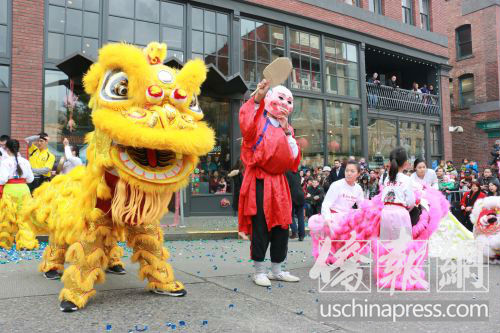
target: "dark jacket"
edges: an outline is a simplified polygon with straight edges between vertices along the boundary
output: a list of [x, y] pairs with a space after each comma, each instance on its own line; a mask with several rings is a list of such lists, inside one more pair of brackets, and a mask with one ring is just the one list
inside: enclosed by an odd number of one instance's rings
[[344, 167], [340, 167], [338, 177], [336, 169], [332, 169], [328, 177], [328, 182], [329, 184], [333, 184], [336, 181], [345, 178], [345, 171]]
[[391, 87], [395, 89], [399, 88], [398, 87], [397, 81], [392, 81], [390, 78], [387, 83], [387, 86]]
[[[325, 194], [323, 188], [320, 186], [319, 186], [315, 188], [313, 186], [309, 186], [307, 189], [307, 193], [311, 195], [310, 196], [307, 200], [311, 205], [321, 205]], [[316, 196], [320, 196], [318, 200], [314, 200], [315, 195]]]
[[286, 173], [286, 177], [290, 188], [291, 196], [293, 204], [297, 206], [303, 206], [305, 203], [305, 195], [300, 183], [301, 183], [301, 178], [298, 172], [287, 171]]
[[500, 155], [498, 154], [500, 151], [500, 146], [499, 146], [495, 144], [492, 151], [491, 152], [492, 159], [490, 164], [495, 164], [497, 160], [500, 160]]

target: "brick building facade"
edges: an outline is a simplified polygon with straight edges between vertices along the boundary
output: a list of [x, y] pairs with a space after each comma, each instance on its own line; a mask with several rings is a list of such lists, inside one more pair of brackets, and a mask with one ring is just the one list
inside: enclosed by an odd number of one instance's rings
[[[237, 78], [251, 91], [261, 77], [262, 69], [277, 56], [289, 56], [295, 69], [287, 83], [296, 98], [296, 111], [291, 118], [291, 124], [307, 143], [303, 158], [303, 167], [315, 167], [333, 163], [333, 159], [350, 156], [365, 157], [372, 167], [387, 161], [389, 149], [398, 144], [407, 147], [412, 158], [422, 156], [434, 163], [443, 158], [452, 159], [451, 136], [448, 129], [452, 123], [449, 98], [448, 27], [442, 17], [446, 17], [449, 4], [444, 1], [416, 0], [398, 0], [354, 0], [350, 1], [314, 0], [215, 0], [209, 1], [139, 0], [0, 0], [0, 46], [0, 132], [6, 132], [19, 139], [43, 130], [53, 138], [49, 149], [60, 154], [62, 137], [70, 137], [70, 141], [84, 150], [83, 135], [92, 129], [86, 96], [81, 88], [81, 74], [67, 72], [68, 64], [82, 59], [93, 62], [100, 46], [109, 42], [125, 41], [142, 46], [151, 40], [161, 40], [169, 43], [169, 53], [179, 65], [191, 58], [199, 57], [212, 64], [222, 81]], [[238, 160], [239, 153], [237, 113], [241, 101], [249, 94], [222, 94], [205, 85], [200, 102], [205, 110], [205, 118], [216, 130], [218, 143], [211, 157], [227, 168]], [[194, 215], [223, 214], [230, 209], [218, 207], [222, 195], [213, 195], [191, 187], [186, 211]], [[378, 71], [384, 83], [393, 75], [397, 76], [398, 90], [370, 86], [366, 79]], [[435, 86], [435, 95], [417, 95], [410, 92], [413, 82]], [[74, 114], [70, 115], [65, 103], [70, 93], [79, 97]], [[76, 130], [68, 127], [71, 116], [76, 123]], [[2, 10], [8, 14], [3, 21]], [[2, 42], [3, 30], [7, 38]]]
[[[451, 104], [452, 102], [451, 121], [453, 126], [459, 126], [463, 127], [463, 133], [452, 133], [453, 151], [454, 162], [459, 163], [465, 158], [476, 160], [481, 169], [488, 165], [491, 159], [490, 153], [495, 140], [500, 139], [500, 86], [499, 82], [500, 74], [500, 1], [465, 0], [460, 2], [445, 2], [446, 9], [450, 22], [448, 27], [450, 64], [453, 68], [450, 72], [452, 95]], [[460, 55], [459, 45], [466, 45], [465, 55]], [[470, 101], [463, 101], [464, 90], [468, 90], [464, 94], [470, 94]], [[466, 40], [464, 44], [461, 40], [460, 31], [465, 31]], [[473, 81], [473, 88], [464, 88], [464, 77], [468, 86]], [[467, 44], [469, 40], [467, 31], [470, 31], [471, 49]], [[468, 91], [472, 90], [473, 95]]]

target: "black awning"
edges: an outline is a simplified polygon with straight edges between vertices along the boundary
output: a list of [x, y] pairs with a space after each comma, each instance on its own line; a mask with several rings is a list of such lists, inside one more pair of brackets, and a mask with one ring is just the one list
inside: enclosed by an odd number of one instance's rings
[[202, 86], [202, 91], [207, 90], [212, 92], [218, 95], [243, 95], [248, 91], [248, 87], [239, 73], [231, 76], [227, 77], [218, 70], [213, 64], [209, 64], [208, 67], [207, 79]]
[[175, 68], [180, 69], [183, 67], [184, 63], [176, 57], [170, 56], [172, 57], [168, 57], [164, 62], [165, 65], [171, 67]]
[[[201, 88], [202, 93], [207, 92], [221, 96], [229, 96], [233, 95], [238, 96], [242, 96], [248, 91], [248, 87], [239, 73], [228, 77], [227, 77], [219, 71], [215, 65], [211, 64], [207, 66], [208, 69], [207, 78]], [[168, 66], [179, 69], [183, 67], [184, 63], [175, 57], [169, 57], [163, 63]]]
[[93, 63], [94, 61], [80, 53], [74, 53], [64, 59], [55, 66], [71, 78], [74, 79], [80, 78], [81, 79], [86, 72]]

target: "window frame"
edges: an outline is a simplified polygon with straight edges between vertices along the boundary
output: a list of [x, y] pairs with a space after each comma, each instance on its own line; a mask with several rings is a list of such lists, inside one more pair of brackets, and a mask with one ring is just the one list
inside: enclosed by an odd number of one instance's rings
[[[428, 31], [431, 31], [430, 18], [430, 4], [431, 6], [430, 0], [419, 0], [420, 16], [420, 20], [421, 28]], [[427, 11], [425, 12], [423, 11], [424, 5], [423, 7], [424, 1], [427, 5]], [[423, 23], [425, 23], [425, 27], [424, 25]]]
[[[473, 53], [472, 36], [472, 28], [471, 24], [465, 24], [460, 26], [455, 29], [456, 54], [457, 61], [458, 60], [466, 59], [472, 57], [473, 57]], [[470, 40], [466, 41], [461, 41], [459, 38], [459, 33], [469, 28], [470, 34]], [[470, 43], [471, 45], [471, 53], [466, 55], [462, 55], [462, 45], [467, 44]]]
[[[268, 65], [272, 60], [272, 53], [273, 47], [278, 48], [280, 45], [272, 43], [271, 34], [271, 28], [274, 27], [278, 28], [283, 29], [283, 43], [282, 48], [283, 52], [283, 56], [286, 56], [287, 50], [287, 40], [286, 25], [280, 25], [264, 21], [246, 17], [241, 17], [240, 23], [243, 21], [244, 20], [253, 22], [255, 27], [258, 22], [269, 27], [269, 42], [260, 42], [266, 44], [269, 48], [269, 53], [270, 57], [268, 63], [260, 62], [257, 55], [257, 45], [258, 41], [256, 37], [254, 39], [244, 38], [242, 34], [241, 28], [239, 34], [235, 34], [235, 36], [238, 35], [240, 46], [240, 58], [241, 68], [240, 72], [243, 78], [247, 83], [251, 84], [255, 84], [259, 82], [259, 78], [261, 74], [259, 73], [258, 68], [259, 64], [262, 65]], [[245, 67], [245, 62], [252, 63], [254, 68], [256, 80], [254, 81], [246, 81], [244, 73]], [[244, 41], [250, 42], [254, 42], [254, 48], [253, 53], [254, 59], [248, 59], [243, 56], [243, 45]], [[243, 25], [240, 24], [240, 28]]]
[[[371, 12], [376, 14], [383, 15], [382, 8], [382, 0], [369, 0], [368, 6], [368, 10]], [[370, 9], [370, 5], [373, 5], [373, 11], [371, 10]]]
[[6, 31], [5, 49], [5, 53], [0, 53], [0, 64], [6, 64], [10, 65], [11, 49], [12, 40], [11, 38], [12, 32], [11, 34], [12, 24], [12, 0], [6, 0], [6, 23], [4, 24], [0, 24], [0, 26], [5, 27]]
[[[68, 7], [66, 0], [64, 5], [50, 3], [50, 0], [45, 1], [45, 22], [49, 22], [50, 6], [64, 9], [65, 20], [64, 21], [64, 32], [57, 31], [49, 29], [49, 25], [48, 23], [44, 25], [44, 60], [45, 64], [57, 64], [71, 54], [65, 55], [66, 43], [66, 36], [80, 38], [80, 50], [75, 52], [81, 53], [93, 60], [94, 56], [85, 54], [83, 48], [85, 39], [89, 39], [97, 41], [97, 52], [102, 44], [103, 27], [104, 11], [103, 13], [104, 4], [104, 0], [99, 0], [99, 7], [98, 11], [85, 9], [85, 2], [82, 0], [82, 8], [78, 8]], [[68, 9], [73, 10], [80, 11], [82, 19], [81, 26], [81, 33], [80, 35], [69, 33], [67, 31], [67, 13]], [[48, 50], [49, 52], [49, 33], [61, 35], [63, 38], [63, 56], [59, 59], [49, 57]], [[98, 24], [97, 37], [89, 37], [84, 33], [85, 23], [85, 13], [98, 14]]]
[[[227, 59], [227, 74], [221, 71], [222, 75], [230, 76], [232, 72], [232, 40], [231, 15], [229, 12], [208, 7], [198, 6], [189, 6], [188, 10], [190, 11], [189, 16], [192, 21], [192, 14], [194, 9], [203, 11], [203, 29], [194, 28], [192, 24], [190, 24], [189, 32], [186, 26], [186, 32], [189, 33], [188, 45], [186, 45], [186, 49], [189, 50], [189, 57], [192, 59], [199, 58], [200, 52], [193, 52], [192, 47], [193, 32], [201, 32], [203, 36], [203, 52], [201, 55], [203, 56], [203, 60], [207, 65], [209, 64], [205, 59], [208, 55], [215, 56], [215, 63], [211, 63], [219, 70], [219, 59], [222, 58]], [[215, 35], [215, 54], [205, 54], [205, 34], [211, 34]], [[205, 15], [206, 11], [215, 13], [215, 31], [213, 32], [206, 30], [204, 25]], [[228, 51], [227, 56], [220, 56], [217, 51], [218, 51], [217, 45], [219, 36], [226, 37], [227, 39]], [[222, 14], [227, 15], [227, 34], [219, 33], [217, 25], [218, 25], [217, 14]]]
[[[460, 109], [465, 109], [469, 108], [476, 103], [475, 98], [475, 85], [474, 74], [470, 73], [469, 73], [461, 75], [458, 79], [459, 81], [458, 87], [459, 89], [459, 105]], [[473, 98], [473, 102], [470, 104], [465, 104], [464, 102], [463, 93], [463, 89], [462, 84], [463, 86], [463, 81], [468, 79], [472, 79], [472, 91], [466, 93], [472, 93]]]
[[[405, 24], [414, 25], [414, 21], [413, 14], [414, 16], [413, 0], [406, 0], [402, 0], [401, 6], [402, 8], [402, 22]], [[405, 21], [406, 17], [406, 15], [409, 10], [409, 22], [407, 22]], [[407, 2], [406, 1], [410, 4], [410, 7], [406, 7], [403, 3], [403, 2]]]

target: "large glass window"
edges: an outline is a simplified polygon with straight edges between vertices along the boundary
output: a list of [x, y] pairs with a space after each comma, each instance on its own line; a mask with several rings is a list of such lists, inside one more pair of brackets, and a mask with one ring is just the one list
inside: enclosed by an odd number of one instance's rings
[[359, 0], [344, 0], [345, 3], [349, 5], [360, 7], [361, 7], [361, 1]]
[[294, 129], [297, 142], [301, 148], [302, 152], [302, 166], [315, 167], [323, 166], [324, 162], [324, 133], [323, 112], [322, 101], [315, 99], [296, 97], [294, 100], [294, 108], [291, 117], [291, 124]]
[[438, 157], [442, 155], [441, 142], [441, 136], [440, 125], [431, 125], [430, 128], [430, 137], [431, 143], [430, 141], [431, 152], [431, 156], [438, 156]]
[[471, 26], [469, 23], [468, 25], [464, 25], [456, 29], [457, 58], [459, 59], [473, 55], [472, 54], [472, 43]]
[[356, 45], [329, 38], [325, 38], [325, 52], [324, 50], [325, 60], [326, 88], [326, 92], [340, 95], [344, 95], [352, 97], [359, 97], [358, 64], [357, 48]]
[[430, 31], [430, 17], [429, 0], [419, 0], [420, 14], [420, 22], [421, 28]]
[[78, 1], [74, 0], [49, 0], [47, 32], [48, 30], [46, 54], [49, 60], [59, 60], [76, 52], [81, 52], [85, 55], [91, 58], [97, 58], [97, 52], [99, 45], [100, 9], [100, 0], [94, 0]]
[[0, 0], [0, 55], [5, 55], [7, 54], [8, 40], [7, 42], [8, 30], [8, 1], [6, 0]]
[[354, 156], [358, 157], [362, 154], [360, 126], [359, 122], [360, 114], [360, 106], [351, 104], [328, 101], [326, 104], [327, 141], [328, 159], [328, 164], [332, 166], [335, 159], [340, 159], [344, 157]]
[[[81, 148], [84, 146], [84, 136], [89, 132], [93, 130], [93, 125], [91, 119], [91, 111], [88, 106], [89, 97], [84, 91], [82, 86], [76, 82], [72, 82], [64, 73], [54, 70], [45, 70], [45, 77], [44, 100], [44, 130], [52, 139], [50, 143], [52, 151], [57, 151], [62, 154], [63, 150], [62, 142], [64, 138], [68, 138], [71, 144]], [[84, 153], [80, 157], [85, 158]]]
[[213, 64], [225, 75], [229, 74], [230, 45], [229, 40], [229, 18], [228, 14], [197, 8], [192, 8], [192, 54], [193, 58], [201, 58], [208, 64]]
[[9, 67], [7, 66], [0, 66], [0, 89], [3, 88], [9, 88]]
[[464, 75], [459, 78], [460, 100], [460, 107], [462, 108], [466, 108], [474, 104], [475, 104], [474, 87], [474, 76], [471, 74], [468, 74]]
[[230, 146], [231, 148], [230, 126], [231, 122], [230, 103], [228, 99], [217, 99], [204, 96], [201, 96], [199, 100], [200, 106], [204, 112], [205, 117], [204, 119], [215, 131], [216, 144], [213, 150], [205, 156], [200, 158], [200, 162], [192, 176], [191, 183], [191, 191], [193, 195], [206, 194], [220, 194], [232, 192], [231, 182], [227, 175], [231, 170]]
[[142, 46], [146, 46], [149, 42], [161, 40], [167, 44], [168, 48], [168, 52], [167, 56], [173, 56], [178, 58], [179, 60], [184, 61], [184, 31], [185, 23], [184, 16], [185, 5], [157, 0], [109, 0], [108, 37], [108, 41], [119, 42], [123, 41]]
[[369, 119], [368, 126], [368, 147], [369, 167], [374, 168], [378, 167], [389, 161], [389, 156], [392, 149], [397, 146], [397, 128], [396, 121], [381, 119]]
[[259, 82], [262, 78], [262, 73], [265, 67], [276, 58], [284, 56], [284, 50], [285, 46], [284, 39], [284, 29], [283, 27], [260, 22], [246, 19], [241, 19], [241, 52], [243, 77], [245, 81], [252, 82]]
[[413, 24], [413, 11], [412, 0], [402, 0], [402, 17], [403, 23], [409, 24]]
[[422, 124], [414, 122], [400, 121], [400, 145], [407, 150], [409, 159], [411, 163], [417, 158], [425, 158], [425, 126]]
[[453, 110], [455, 106], [454, 97], [454, 92], [453, 79], [451, 78], [449, 79], [449, 83], [450, 101], [450, 109]]
[[296, 30], [290, 29], [290, 55], [293, 65], [293, 69], [291, 83], [291, 88], [317, 91], [321, 91], [320, 57], [320, 39], [318, 35], [316, 35]]
[[369, 11], [373, 12], [377, 14], [382, 14], [382, 0], [369, 0]]

